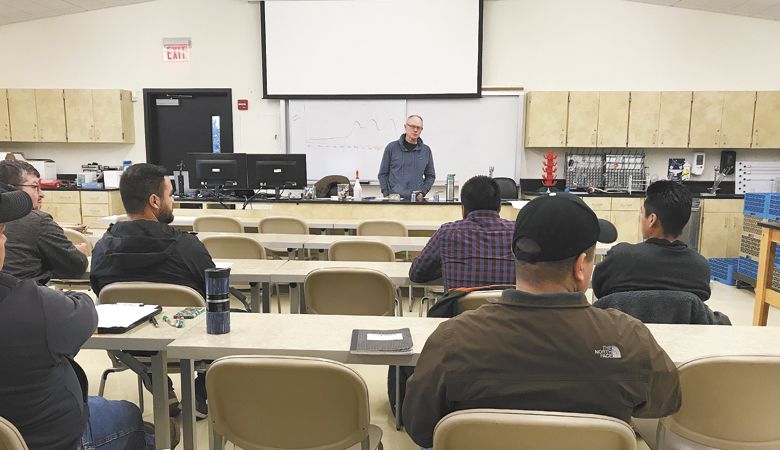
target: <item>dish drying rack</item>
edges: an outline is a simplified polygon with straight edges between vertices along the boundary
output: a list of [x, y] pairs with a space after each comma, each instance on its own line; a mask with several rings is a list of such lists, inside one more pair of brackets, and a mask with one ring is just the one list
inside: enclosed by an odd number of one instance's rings
[[624, 192], [645, 191], [646, 185], [645, 153], [639, 150], [610, 149], [606, 150], [581, 149], [566, 153], [566, 187], [571, 190], [580, 189], [594, 189], [610, 192]]

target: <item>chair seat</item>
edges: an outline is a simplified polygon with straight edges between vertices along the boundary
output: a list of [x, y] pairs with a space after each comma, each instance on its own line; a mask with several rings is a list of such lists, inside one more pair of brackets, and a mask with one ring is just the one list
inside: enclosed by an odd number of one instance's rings
[[[381, 440], [383, 433], [380, 427], [370, 423], [369, 428], [369, 449], [373, 449], [382, 448]], [[358, 443], [348, 449], [349, 450], [361, 450], [361, 443]]]

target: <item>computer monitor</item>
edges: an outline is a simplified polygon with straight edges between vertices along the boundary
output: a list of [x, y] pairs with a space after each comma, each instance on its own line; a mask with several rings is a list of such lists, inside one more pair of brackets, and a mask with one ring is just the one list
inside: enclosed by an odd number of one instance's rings
[[251, 154], [247, 156], [248, 177], [249, 187], [261, 189], [275, 189], [278, 197], [280, 189], [302, 189], [307, 185], [306, 154]]
[[229, 189], [247, 188], [246, 154], [240, 153], [188, 153], [190, 187], [200, 189], [210, 188]]

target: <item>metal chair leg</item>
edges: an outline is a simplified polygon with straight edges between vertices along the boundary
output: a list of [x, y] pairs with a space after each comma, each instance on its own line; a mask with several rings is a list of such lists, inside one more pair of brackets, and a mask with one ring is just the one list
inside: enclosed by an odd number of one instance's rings
[[138, 387], [139, 403], [139, 408], [142, 414], [144, 411], [144, 391], [142, 378], [139, 375], [137, 378]]

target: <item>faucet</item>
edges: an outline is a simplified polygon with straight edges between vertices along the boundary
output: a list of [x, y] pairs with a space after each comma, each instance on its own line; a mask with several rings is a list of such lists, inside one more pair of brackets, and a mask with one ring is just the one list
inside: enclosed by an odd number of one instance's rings
[[725, 170], [721, 173], [719, 166], [714, 166], [714, 177], [713, 186], [709, 190], [711, 195], [717, 195], [717, 191], [719, 190], [719, 186], [727, 174]]

